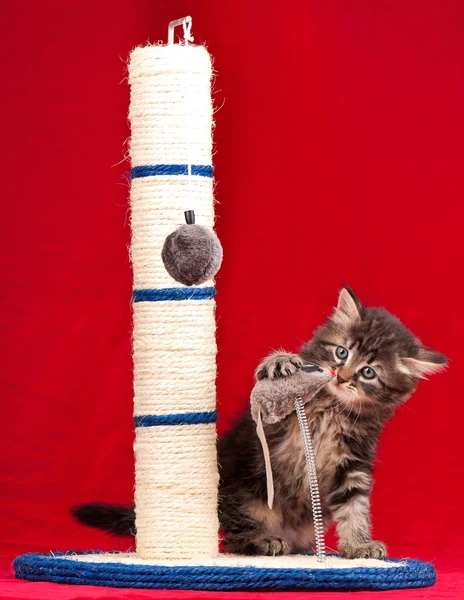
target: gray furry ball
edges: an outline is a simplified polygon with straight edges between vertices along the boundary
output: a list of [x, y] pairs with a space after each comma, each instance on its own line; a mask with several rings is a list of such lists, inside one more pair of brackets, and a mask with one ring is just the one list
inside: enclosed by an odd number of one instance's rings
[[162, 251], [162, 257], [166, 270], [173, 279], [187, 286], [198, 285], [214, 277], [221, 265], [223, 253], [222, 246], [213, 230], [201, 225], [193, 224], [179, 226], [180, 227], [166, 238]]

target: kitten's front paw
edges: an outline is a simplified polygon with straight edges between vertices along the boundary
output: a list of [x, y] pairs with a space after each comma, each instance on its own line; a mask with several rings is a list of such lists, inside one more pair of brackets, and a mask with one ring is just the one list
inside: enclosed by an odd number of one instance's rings
[[377, 559], [384, 559], [387, 555], [387, 549], [385, 544], [380, 541], [371, 541], [371, 542], [359, 545], [351, 546], [344, 546], [340, 547], [343, 557], [350, 559], [364, 559], [368, 558]]
[[274, 353], [263, 360], [258, 367], [255, 374], [258, 380], [266, 378], [272, 379], [289, 376], [293, 374], [304, 365], [303, 361], [299, 355], [288, 353], [280, 352], [278, 353]]
[[256, 549], [256, 554], [266, 556], [275, 556], [288, 555], [290, 552], [290, 546], [288, 542], [280, 538], [271, 536], [270, 537], [259, 539], [253, 542]]

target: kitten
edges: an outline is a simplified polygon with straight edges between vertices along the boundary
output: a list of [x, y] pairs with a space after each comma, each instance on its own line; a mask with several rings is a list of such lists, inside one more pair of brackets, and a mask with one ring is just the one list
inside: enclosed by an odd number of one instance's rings
[[[348, 287], [340, 292], [337, 308], [329, 320], [315, 331], [314, 337], [303, 346], [299, 355], [280, 352], [270, 355], [256, 368], [257, 379], [284, 377], [292, 374], [305, 362], [315, 363], [335, 370], [337, 377], [323, 388], [305, 407], [314, 445], [325, 527], [335, 520], [340, 552], [347, 558], [382, 558], [386, 556], [386, 545], [371, 538], [369, 498], [372, 487], [372, 471], [378, 437], [385, 423], [392, 415], [396, 406], [406, 401], [416, 389], [419, 379], [445, 368], [446, 356], [425, 348], [413, 334], [384, 309], [364, 307]], [[273, 510], [268, 508], [263, 454], [249, 410], [218, 443], [218, 462], [220, 475], [219, 514], [226, 552], [260, 555], [278, 555], [311, 550], [315, 541], [303, 445], [295, 412], [276, 425], [265, 425], [274, 476], [275, 496]], [[73, 511], [81, 522], [120, 534], [134, 530], [134, 509], [97, 505], [83, 505]]]

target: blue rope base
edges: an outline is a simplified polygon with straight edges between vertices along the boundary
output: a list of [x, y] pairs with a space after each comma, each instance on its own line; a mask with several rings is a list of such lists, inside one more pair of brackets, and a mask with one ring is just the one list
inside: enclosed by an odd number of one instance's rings
[[91, 585], [124, 588], [132, 588], [227, 591], [234, 590], [294, 590], [298, 589], [313, 590], [381, 590], [426, 587], [435, 584], [436, 576], [434, 567], [430, 564], [415, 560], [403, 560], [404, 566], [385, 568], [366, 567], [344, 568], [313, 568], [309, 569], [289, 568], [230, 567], [216, 566], [156, 566], [137, 564], [130, 565], [117, 563], [117, 553], [113, 563], [101, 562], [85, 562], [39, 554], [27, 554], [18, 557], [14, 562], [14, 569], [17, 578], [33, 581], [44, 581], [69, 584]]

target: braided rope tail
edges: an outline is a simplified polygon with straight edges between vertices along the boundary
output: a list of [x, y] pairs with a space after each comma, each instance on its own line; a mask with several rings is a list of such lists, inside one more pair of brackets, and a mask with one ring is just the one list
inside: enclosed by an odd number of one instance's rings
[[315, 543], [316, 555], [319, 562], [325, 562], [326, 556], [322, 510], [316, 468], [314, 451], [305, 409], [302, 397], [296, 395], [294, 402], [297, 416], [304, 444], [307, 471], [309, 480], [310, 491], [315, 535]]

